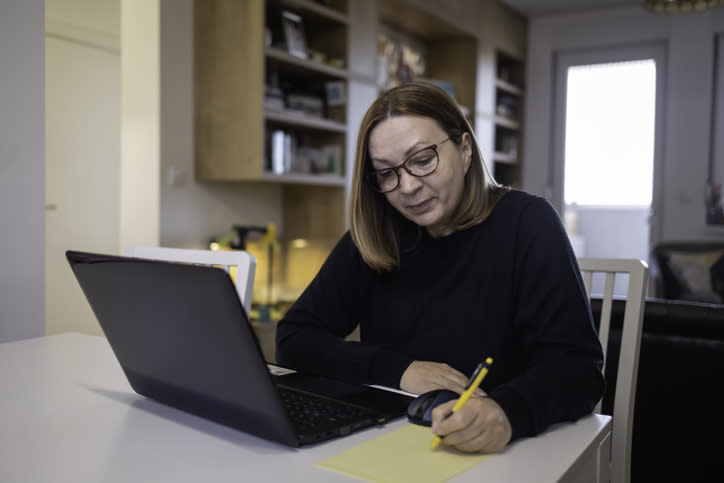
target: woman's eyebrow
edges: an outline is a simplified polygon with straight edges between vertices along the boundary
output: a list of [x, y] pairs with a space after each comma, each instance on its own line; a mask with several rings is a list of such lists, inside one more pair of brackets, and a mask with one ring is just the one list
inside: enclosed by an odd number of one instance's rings
[[[432, 145], [433, 143], [426, 143], [425, 141], [419, 140], [410, 146], [403, 154], [405, 160], [411, 155], [420, 150]], [[378, 158], [374, 157], [370, 154], [370, 162], [376, 162], [392, 166], [399, 164], [382, 158]]]
[[424, 141], [420, 140], [419, 140], [406, 150], [404, 154], [405, 158], [406, 158], [415, 153], [415, 152], [425, 148], [435, 143], [428, 143]]
[[372, 163], [376, 163], [384, 165], [385, 167], [379, 168], [375, 168], [373, 164], [373, 168], [377, 170], [380, 169], [386, 169], [386, 167], [389, 167], [396, 165], [396, 163], [394, 163], [385, 159], [379, 158], [375, 158], [371, 156], [370, 157], [370, 162]]

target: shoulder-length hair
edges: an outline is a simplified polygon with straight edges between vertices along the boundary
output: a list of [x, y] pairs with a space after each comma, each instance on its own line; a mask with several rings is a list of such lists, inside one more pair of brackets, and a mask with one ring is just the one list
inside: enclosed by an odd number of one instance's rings
[[498, 200], [509, 190], [494, 180], [484, 163], [476, 138], [470, 124], [456, 103], [445, 91], [433, 84], [422, 82], [412, 82], [391, 89], [385, 92], [370, 106], [361, 123], [358, 136], [350, 198], [350, 232], [353, 240], [366, 263], [376, 272], [391, 271], [400, 265], [400, 229], [403, 222], [403, 216], [390, 205], [385, 196], [375, 191], [366, 181], [368, 174], [373, 170], [368, 151], [369, 134], [379, 123], [391, 117], [407, 115], [429, 118], [435, 121], [454, 143], [460, 145], [464, 133], [468, 133], [471, 139], [472, 159], [464, 180], [464, 191], [456, 214], [451, 221], [456, 230], [466, 229], [482, 222], [489, 216]]

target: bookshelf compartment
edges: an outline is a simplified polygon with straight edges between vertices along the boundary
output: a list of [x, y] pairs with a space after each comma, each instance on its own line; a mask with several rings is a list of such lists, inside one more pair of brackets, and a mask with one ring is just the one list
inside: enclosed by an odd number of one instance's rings
[[523, 62], [501, 51], [495, 51], [495, 71], [494, 142], [494, 176], [501, 183], [515, 187], [521, 187], [521, 151], [524, 84], [524, 66]]

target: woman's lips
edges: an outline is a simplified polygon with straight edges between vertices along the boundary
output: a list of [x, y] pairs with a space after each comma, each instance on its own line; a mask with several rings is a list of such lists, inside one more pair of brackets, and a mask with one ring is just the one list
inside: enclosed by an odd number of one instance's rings
[[408, 210], [412, 212], [417, 214], [425, 212], [429, 207], [432, 201], [433, 200], [429, 199], [414, 205], [408, 205]]

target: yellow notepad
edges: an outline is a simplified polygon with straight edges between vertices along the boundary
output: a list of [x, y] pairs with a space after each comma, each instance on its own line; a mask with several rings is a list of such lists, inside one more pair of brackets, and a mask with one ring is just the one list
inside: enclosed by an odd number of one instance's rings
[[478, 464], [489, 456], [481, 454], [467, 454], [441, 446], [434, 450], [429, 447], [433, 436], [429, 428], [411, 424], [316, 463], [318, 466], [368, 481], [382, 483], [398, 483], [404, 481], [414, 481], [418, 483], [438, 483], [446, 481]]

